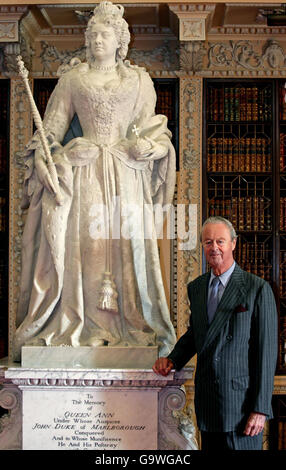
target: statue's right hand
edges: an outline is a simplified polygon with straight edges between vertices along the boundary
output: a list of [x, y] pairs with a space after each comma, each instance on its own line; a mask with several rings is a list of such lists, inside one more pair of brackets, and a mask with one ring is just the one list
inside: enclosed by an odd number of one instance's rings
[[158, 358], [153, 366], [153, 370], [156, 374], [160, 375], [167, 376], [174, 367], [174, 366], [173, 362], [169, 359], [165, 357], [162, 357]]
[[46, 189], [52, 193], [52, 194], [56, 194], [56, 190], [55, 188], [51, 177], [46, 163], [44, 159], [44, 158], [40, 152], [36, 150], [35, 153], [35, 165], [38, 177], [40, 181]]

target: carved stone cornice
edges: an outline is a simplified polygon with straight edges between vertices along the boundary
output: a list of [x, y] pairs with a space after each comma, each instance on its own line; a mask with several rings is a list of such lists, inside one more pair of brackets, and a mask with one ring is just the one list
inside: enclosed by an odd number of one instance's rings
[[286, 32], [286, 27], [272, 27], [257, 25], [227, 25], [229, 26], [214, 27], [209, 31], [208, 36], [209, 41], [229, 39], [239, 40], [241, 38], [242, 38], [254, 41], [261, 40], [265, 40], [266, 38], [273, 37], [273, 39], [282, 39]]
[[35, 39], [40, 33], [41, 30], [38, 22], [32, 13], [30, 9], [24, 19], [21, 21], [21, 25], [24, 30], [27, 31], [29, 35]]
[[133, 388], [146, 386], [151, 388], [180, 387], [187, 380], [192, 378], [193, 374], [193, 368], [185, 369], [179, 372], [172, 371], [167, 377], [158, 376], [151, 370], [144, 370], [122, 369], [114, 370], [96, 369], [92, 370], [78, 369], [55, 369], [11, 367], [5, 371], [5, 379], [21, 388], [26, 387], [84, 387]]

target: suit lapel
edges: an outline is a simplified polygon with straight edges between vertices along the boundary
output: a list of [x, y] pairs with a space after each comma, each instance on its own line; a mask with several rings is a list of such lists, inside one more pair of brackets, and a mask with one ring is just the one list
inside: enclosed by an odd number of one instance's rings
[[[246, 294], [243, 275], [243, 272], [240, 267], [236, 265], [232, 275], [227, 285], [217, 309], [214, 318], [207, 331], [202, 349], [203, 350], [212, 342], [219, 333], [224, 325], [228, 320], [230, 316], [233, 312], [235, 308], [238, 304], [242, 303], [245, 298]], [[206, 305], [205, 310], [206, 312]]]
[[208, 328], [207, 308], [207, 304], [208, 286], [210, 277], [210, 273], [205, 273], [207, 274], [201, 276], [200, 280], [191, 294], [192, 303], [191, 309], [194, 313], [192, 316], [193, 327], [196, 332], [196, 342], [198, 353], [203, 346], [207, 332]]

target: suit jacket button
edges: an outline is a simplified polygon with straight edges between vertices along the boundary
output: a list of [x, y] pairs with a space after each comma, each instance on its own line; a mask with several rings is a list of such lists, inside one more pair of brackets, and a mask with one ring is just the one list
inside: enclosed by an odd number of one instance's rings
[[232, 335], [227, 335], [226, 339], [229, 340], [233, 339], [232, 338]]

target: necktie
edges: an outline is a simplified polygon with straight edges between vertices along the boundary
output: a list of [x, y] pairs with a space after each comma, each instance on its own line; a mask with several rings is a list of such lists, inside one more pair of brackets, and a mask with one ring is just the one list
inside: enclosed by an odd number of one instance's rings
[[209, 325], [212, 321], [217, 308], [218, 302], [218, 290], [220, 282], [220, 281], [219, 277], [215, 277], [212, 281], [211, 286], [211, 291], [210, 296], [208, 302], [208, 317]]

